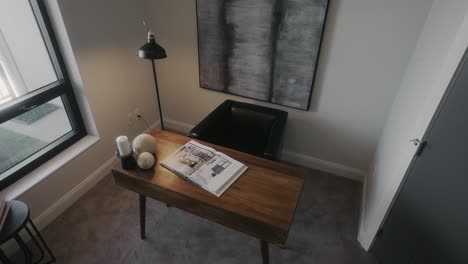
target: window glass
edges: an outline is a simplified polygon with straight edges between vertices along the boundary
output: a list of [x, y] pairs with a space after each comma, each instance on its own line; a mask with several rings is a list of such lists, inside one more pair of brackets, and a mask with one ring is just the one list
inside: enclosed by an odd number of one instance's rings
[[0, 125], [0, 175], [4, 172], [21, 162], [68, 133], [73, 130], [69, 120], [61, 98], [59, 97], [20, 115]]
[[54, 82], [58, 80], [57, 74], [55, 70], [44, 41], [39, 27], [29, 1], [23, 0], [0, 0], [0, 104], [5, 103], [16, 98]]
[[6, 188], [66, 149], [86, 135], [86, 130], [65, 66], [50, 20], [47, 13], [46, 0], [0, 0], [0, 191]]

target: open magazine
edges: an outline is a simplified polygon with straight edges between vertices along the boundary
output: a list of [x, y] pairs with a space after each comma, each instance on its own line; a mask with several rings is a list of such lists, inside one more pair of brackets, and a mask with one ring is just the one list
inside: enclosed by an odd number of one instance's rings
[[190, 141], [160, 163], [164, 167], [178, 175], [192, 182], [213, 194], [220, 197], [225, 190], [248, 168], [245, 165], [212, 148], [205, 146], [194, 141]]

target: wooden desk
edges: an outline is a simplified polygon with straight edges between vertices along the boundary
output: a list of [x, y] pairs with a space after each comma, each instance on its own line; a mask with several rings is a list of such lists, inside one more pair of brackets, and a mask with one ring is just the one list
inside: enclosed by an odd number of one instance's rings
[[268, 263], [268, 243], [284, 245], [287, 239], [288, 233], [303, 186], [303, 179], [304, 171], [298, 168], [254, 156], [234, 150], [200, 141], [201, 143], [214, 148], [239, 161], [248, 166], [247, 171], [236, 180], [219, 198], [181, 178], [159, 165], [159, 161], [165, 158], [192, 139], [187, 137], [166, 131], [158, 130], [152, 134], [156, 138], [158, 163], [153, 170], [143, 170], [139, 169], [127, 170], [122, 169], [120, 163], [115, 165], [112, 170], [116, 184], [140, 194], [140, 220], [141, 238], [145, 239], [145, 219], [146, 197], [149, 197], [252, 236], [260, 240], [263, 263]]

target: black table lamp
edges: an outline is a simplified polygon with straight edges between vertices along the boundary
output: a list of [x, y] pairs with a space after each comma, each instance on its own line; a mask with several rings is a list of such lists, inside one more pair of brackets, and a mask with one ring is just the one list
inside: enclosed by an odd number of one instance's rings
[[147, 59], [151, 60], [153, 72], [154, 80], [156, 91], [158, 103], [159, 111], [161, 126], [162, 130], [164, 130], [163, 116], [162, 114], [160, 98], [156, 73], [155, 65], [154, 60], [163, 59], [167, 57], [165, 50], [155, 41], [155, 36], [150, 29], [148, 32], [148, 42], [141, 47], [138, 52], [138, 57], [142, 59]]

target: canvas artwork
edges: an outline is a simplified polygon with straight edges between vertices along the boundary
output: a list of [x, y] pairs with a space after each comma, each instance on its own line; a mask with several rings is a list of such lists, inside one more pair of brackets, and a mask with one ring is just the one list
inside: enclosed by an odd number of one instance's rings
[[304, 110], [308, 110], [315, 76], [323, 32], [328, 6], [328, 0], [197, 0], [197, 14], [200, 86], [204, 88], [251, 98]]

